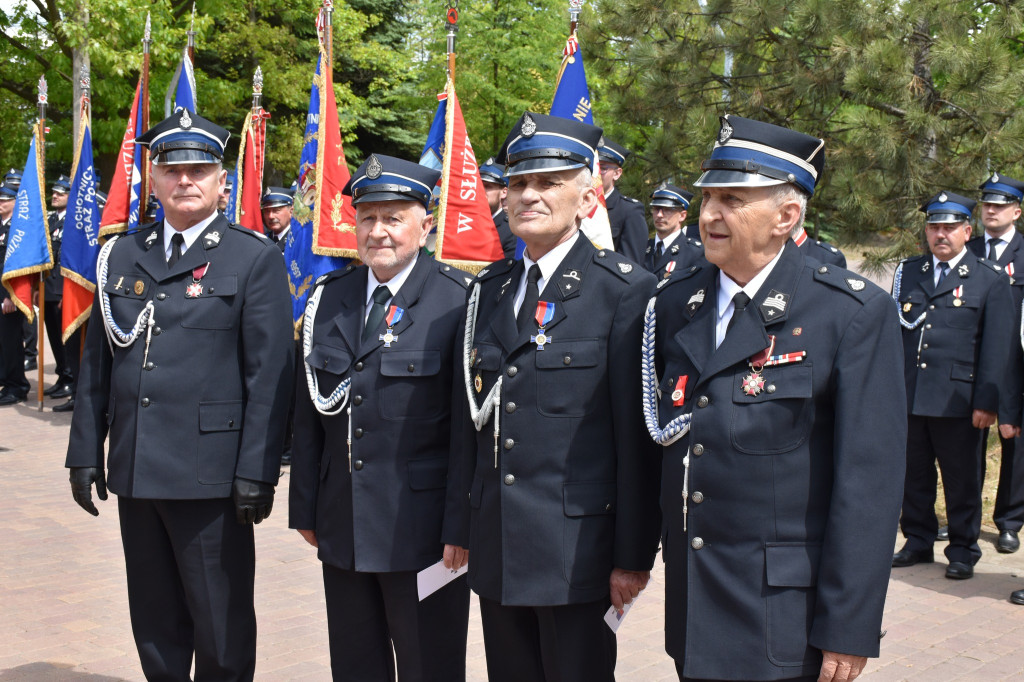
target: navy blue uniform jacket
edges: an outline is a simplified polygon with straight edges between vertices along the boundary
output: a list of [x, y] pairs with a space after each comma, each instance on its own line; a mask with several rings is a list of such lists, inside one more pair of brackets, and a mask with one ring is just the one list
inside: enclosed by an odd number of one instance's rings
[[[469, 507], [469, 584], [479, 595], [506, 605], [549, 606], [591, 602], [608, 598], [611, 569], [648, 570], [653, 564], [658, 537], [657, 451], [645, 433], [639, 406], [639, 346], [643, 309], [655, 282], [651, 274], [616, 253], [597, 249], [581, 234], [539, 296], [541, 301], [554, 303], [554, 317], [544, 330], [552, 339], [541, 351], [530, 339], [538, 326], [517, 332], [514, 299], [523, 270], [522, 261], [501, 261], [479, 272], [479, 307], [471, 355], [473, 380], [480, 376], [480, 390], [473, 389], [476, 402], [483, 400], [499, 376], [503, 377], [500, 406], [478, 433], [464, 417], [459, 486], [452, 486], [453, 500]], [[500, 417], [500, 432], [495, 455], [494, 416]]]
[[[291, 528], [316, 529], [320, 560], [340, 568], [364, 572], [415, 571], [437, 562], [443, 554], [442, 526], [449, 461], [452, 381], [461, 385], [461, 318], [469, 274], [421, 254], [407, 279], [390, 303], [405, 311], [392, 332], [398, 337], [388, 348], [380, 338], [387, 326], [384, 321], [366, 342], [362, 342], [368, 268], [350, 266], [330, 274], [321, 284], [324, 288], [313, 329], [313, 345], [306, 360], [317, 374], [320, 394], [326, 397], [347, 377], [352, 380], [349, 392], [351, 413], [326, 416], [314, 409], [303, 366], [299, 368], [289, 503]], [[351, 472], [347, 444], [350, 417], [352, 429]]]
[[[155, 312], [149, 353], [144, 362], [146, 330], [128, 349], [108, 344], [97, 298], [90, 317], [66, 461], [67, 467], [103, 467], [104, 441], [109, 432], [107, 487], [120, 496], [154, 499], [230, 498], [233, 478], [238, 477], [276, 484], [279, 473], [286, 412], [292, 389], [294, 348], [286, 274], [279, 250], [262, 235], [231, 224], [219, 214], [170, 269], [166, 263], [161, 222], [120, 237], [111, 249], [105, 292], [109, 295], [112, 316], [122, 330], [130, 330], [147, 302], [152, 300]], [[195, 298], [186, 297], [186, 289], [193, 281], [193, 269], [210, 264], [201, 281], [203, 293]]]
[[673, 262], [675, 263], [674, 269], [685, 269], [704, 261], [704, 252], [702, 243], [697, 239], [690, 238], [681, 233], [662, 254], [660, 258], [655, 258], [653, 254], [656, 239], [652, 238], [648, 241], [645, 253], [644, 267], [660, 279], [665, 278], [668, 265]]
[[[780, 260], [716, 351], [714, 347], [719, 269], [711, 265], [673, 275], [657, 294], [656, 356], [661, 380], [660, 425], [681, 414], [693, 413], [689, 433], [664, 449], [662, 497], [666, 570], [666, 648], [690, 678], [766, 680], [818, 674], [822, 650], [865, 656], [878, 656], [880, 627], [904, 477], [907, 424], [903, 388], [898, 379], [902, 367], [901, 344], [894, 303], [885, 292], [852, 272], [806, 260], [794, 243], [787, 242]], [[775, 336], [774, 355], [805, 351], [804, 361], [763, 368], [764, 388], [756, 395], [748, 395], [740, 384], [751, 371], [747, 360], [768, 347]], [[688, 526], [683, 530], [683, 457], [690, 451]], [[687, 377], [682, 405], [675, 405], [672, 395], [680, 377]]]
[[606, 198], [606, 204], [613, 242], [617, 252], [634, 263], [643, 264], [644, 250], [649, 234], [649, 230], [645, 217], [643, 204], [637, 200], [623, 195], [617, 188], [611, 195]]
[[899, 304], [904, 319], [913, 323], [923, 312], [928, 315], [915, 330], [903, 330], [906, 387], [909, 414], [928, 417], [970, 417], [974, 409], [997, 412], [1001, 423], [1017, 424], [1017, 416], [1005, 398], [1007, 371], [1012, 359], [1012, 346], [1018, 338], [1014, 333], [1015, 316], [1009, 282], [999, 266], [976, 256], [969, 250], [936, 289], [931, 254], [903, 260]]

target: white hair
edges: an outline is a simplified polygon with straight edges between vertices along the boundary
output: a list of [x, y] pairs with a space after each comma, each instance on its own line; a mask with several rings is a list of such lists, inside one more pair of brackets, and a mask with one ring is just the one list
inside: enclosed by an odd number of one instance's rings
[[806, 215], [807, 203], [809, 198], [806, 192], [791, 183], [787, 183], [770, 187], [772, 197], [777, 207], [788, 201], [798, 201], [800, 208], [800, 214], [798, 220], [791, 231], [791, 236], [797, 235], [804, 225]]

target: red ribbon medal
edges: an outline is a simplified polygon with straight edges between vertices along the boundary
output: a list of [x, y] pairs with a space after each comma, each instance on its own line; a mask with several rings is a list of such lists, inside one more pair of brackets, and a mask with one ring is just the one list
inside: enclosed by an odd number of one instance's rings
[[742, 379], [741, 387], [745, 394], [749, 396], [757, 396], [764, 388], [764, 379], [761, 372], [766, 362], [768, 362], [775, 344], [775, 336], [770, 334], [770, 345], [765, 349], [748, 360], [748, 365], [751, 370], [749, 374]]
[[203, 288], [201, 282], [208, 270], [210, 263], [208, 262], [203, 265], [194, 268], [192, 272], [192, 283], [187, 286], [185, 294], [186, 298], [199, 298], [203, 293]]

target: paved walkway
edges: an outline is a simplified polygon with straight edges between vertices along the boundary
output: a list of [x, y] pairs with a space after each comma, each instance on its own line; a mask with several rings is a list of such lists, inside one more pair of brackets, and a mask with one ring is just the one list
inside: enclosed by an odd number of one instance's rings
[[[99, 503], [100, 517], [93, 518], [76, 506], [70, 495], [64, 461], [70, 416], [50, 412], [54, 401], [47, 400], [44, 413], [29, 405], [0, 408], [0, 682], [110, 682], [143, 680], [130, 630], [115, 500]], [[1002, 555], [995, 553], [993, 528], [983, 536], [984, 555], [973, 580], [958, 582], [943, 579], [944, 563], [896, 570], [890, 583], [880, 659], [871, 661], [863, 678], [875, 682], [902, 680], [967, 680], [981, 682], [1024, 679], [1024, 608], [1006, 601], [1011, 590], [1024, 588], [1024, 553]], [[257, 680], [268, 682], [296, 680], [329, 681], [330, 675], [321, 575], [314, 551], [293, 531], [287, 529], [286, 474], [273, 515], [257, 528], [257, 612], [259, 623]], [[619, 630], [619, 682], [651, 682], [676, 679], [673, 664], [662, 649], [664, 570], [659, 562], [650, 586]], [[477, 606], [473, 603], [469, 637], [468, 669], [471, 682], [487, 680]]]

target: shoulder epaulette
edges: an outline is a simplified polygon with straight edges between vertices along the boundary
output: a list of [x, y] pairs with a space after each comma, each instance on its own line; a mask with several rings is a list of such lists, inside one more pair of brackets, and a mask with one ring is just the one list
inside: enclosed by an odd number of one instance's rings
[[512, 269], [515, 264], [515, 259], [504, 259], [490, 264], [479, 271], [476, 276], [474, 281], [484, 281], [505, 273]]
[[358, 266], [351, 263], [343, 267], [324, 274], [318, 277], [314, 283], [314, 287], [323, 285], [329, 282], [343, 277], [358, 270]]
[[978, 258], [978, 262], [982, 264], [986, 265], [992, 269], [996, 272], [1002, 272], [1003, 268], [994, 262], [985, 258]]
[[473, 276], [466, 271], [451, 265], [443, 263], [438, 263], [437, 266], [439, 271], [444, 275], [459, 285], [462, 289], [466, 289], [473, 280]]
[[257, 238], [265, 242], [269, 242], [269, 238], [261, 232], [253, 230], [243, 226], [232, 223], [229, 223], [229, 227], [237, 231], [249, 234], [249, 235]]
[[618, 276], [622, 280], [628, 282], [632, 282], [640, 275], [648, 272], [637, 265], [620, 254], [607, 249], [598, 249], [594, 255], [594, 262]]
[[668, 276], [659, 280], [656, 286], [655, 296], [663, 290], [679, 282], [685, 281], [695, 276], [703, 269], [703, 265], [694, 264], [685, 268], [673, 270]]
[[813, 267], [815, 280], [824, 283], [847, 293], [862, 302], [882, 291], [878, 286], [856, 273], [832, 264], [816, 264], [808, 263], [807, 267]]
[[622, 198], [627, 201], [635, 204], [639, 204], [642, 203], [638, 200], [634, 198], [623, 195]]
[[816, 244], [823, 249], [830, 252], [835, 253], [840, 253], [839, 249], [832, 245], [818, 240], [813, 240], [815, 244]]

